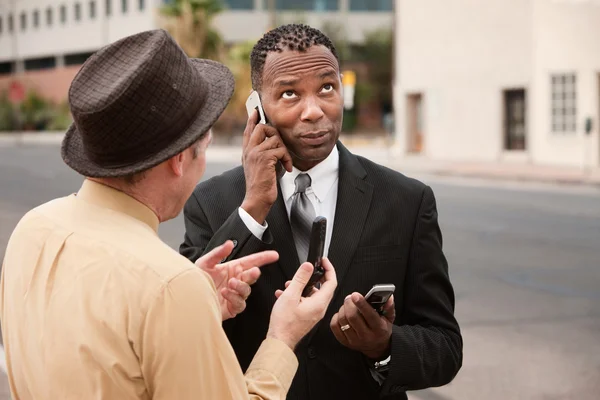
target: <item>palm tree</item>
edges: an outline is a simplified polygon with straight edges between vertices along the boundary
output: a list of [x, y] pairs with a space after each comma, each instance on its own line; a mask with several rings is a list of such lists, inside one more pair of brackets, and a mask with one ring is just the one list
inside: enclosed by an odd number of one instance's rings
[[162, 24], [187, 54], [188, 56], [196, 58], [207, 58], [217, 60], [221, 59], [223, 47], [223, 41], [219, 33], [212, 28], [212, 21], [224, 8], [221, 0], [172, 0], [161, 8]]

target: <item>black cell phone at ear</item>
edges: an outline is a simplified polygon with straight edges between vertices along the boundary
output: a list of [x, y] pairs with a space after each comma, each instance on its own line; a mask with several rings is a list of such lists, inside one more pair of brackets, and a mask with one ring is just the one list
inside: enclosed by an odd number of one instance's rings
[[322, 216], [317, 216], [313, 222], [311, 231], [307, 261], [313, 264], [314, 268], [313, 273], [303, 292], [302, 296], [306, 297], [311, 293], [312, 289], [318, 281], [320, 281], [325, 274], [325, 271], [321, 264], [324, 252], [327, 224], [327, 219]]

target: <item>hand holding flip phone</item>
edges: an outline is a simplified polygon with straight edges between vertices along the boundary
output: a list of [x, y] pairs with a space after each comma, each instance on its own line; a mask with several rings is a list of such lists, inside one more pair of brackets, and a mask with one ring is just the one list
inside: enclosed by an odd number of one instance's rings
[[381, 316], [383, 313], [383, 309], [385, 305], [395, 290], [395, 285], [391, 284], [377, 284], [379, 285], [374, 285], [364, 298]]
[[322, 267], [321, 263], [324, 252], [327, 223], [327, 219], [322, 216], [317, 216], [313, 222], [311, 231], [307, 261], [313, 264], [314, 268], [313, 273], [303, 292], [302, 296], [307, 297], [311, 292], [316, 283], [321, 280], [325, 273], [325, 269]]

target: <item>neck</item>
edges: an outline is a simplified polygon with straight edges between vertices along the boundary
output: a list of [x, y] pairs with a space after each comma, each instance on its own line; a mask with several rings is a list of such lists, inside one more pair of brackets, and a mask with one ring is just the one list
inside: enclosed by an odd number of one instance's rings
[[163, 200], [153, 195], [154, 191], [146, 190], [146, 185], [143, 181], [132, 185], [124, 182], [121, 178], [86, 178], [91, 180], [110, 187], [123, 193], [133, 198], [148, 207], [158, 218], [161, 223], [167, 220], [167, 216], [166, 207]]

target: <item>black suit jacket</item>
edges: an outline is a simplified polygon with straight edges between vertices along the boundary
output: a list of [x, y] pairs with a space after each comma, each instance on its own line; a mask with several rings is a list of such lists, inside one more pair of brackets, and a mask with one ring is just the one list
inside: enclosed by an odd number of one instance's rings
[[[435, 198], [430, 187], [394, 171], [352, 154], [338, 141], [340, 155], [338, 195], [329, 258], [336, 269], [338, 288], [324, 318], [296, 348], [299, 367], [288, 396], [292, 400], [369, 399], [383, 398], [406, 399], [405, 391], [443, 385], [451, 381], [462, 365], [462, 339], [459, 327], [454, 317], [454, 293], [449, 279], [447, 262], [442, 250], [442, 236], [438, 225]], [[193, 261], [230, 238], [236, 245], [230, 258], [237, 258], [266, 249], [278, 250], [280, 257], [278, 262], [262, 268], [262, 275], [252, 289], [245, 311], [233, 319], [224, 322], [224, 329], [245, 372], [267, 332], [271, 310], [275, 301], [274, 290], [284, 288], [284, 283], [292, 277], [300, 264], [297, 255], [281, 191], [267, 218], [268, 228], [262, 240], [257, 239], [247, 228], [237, 213], [245, 194], [245, 177], [241, 166], [199, 184], [184, 208], [186, 234], [179, 252]], [[380, 387], [371, 376], [364, 356], [343, 346], [335, 338], [329, 326], [332, 315], [338, 311], [347, 295], [355, 291], [365, 295], [374, 284], [394, 283], [396, 287], [395, 299], [396, 317], [391, 340], [391, 363], [386, 382]]]

